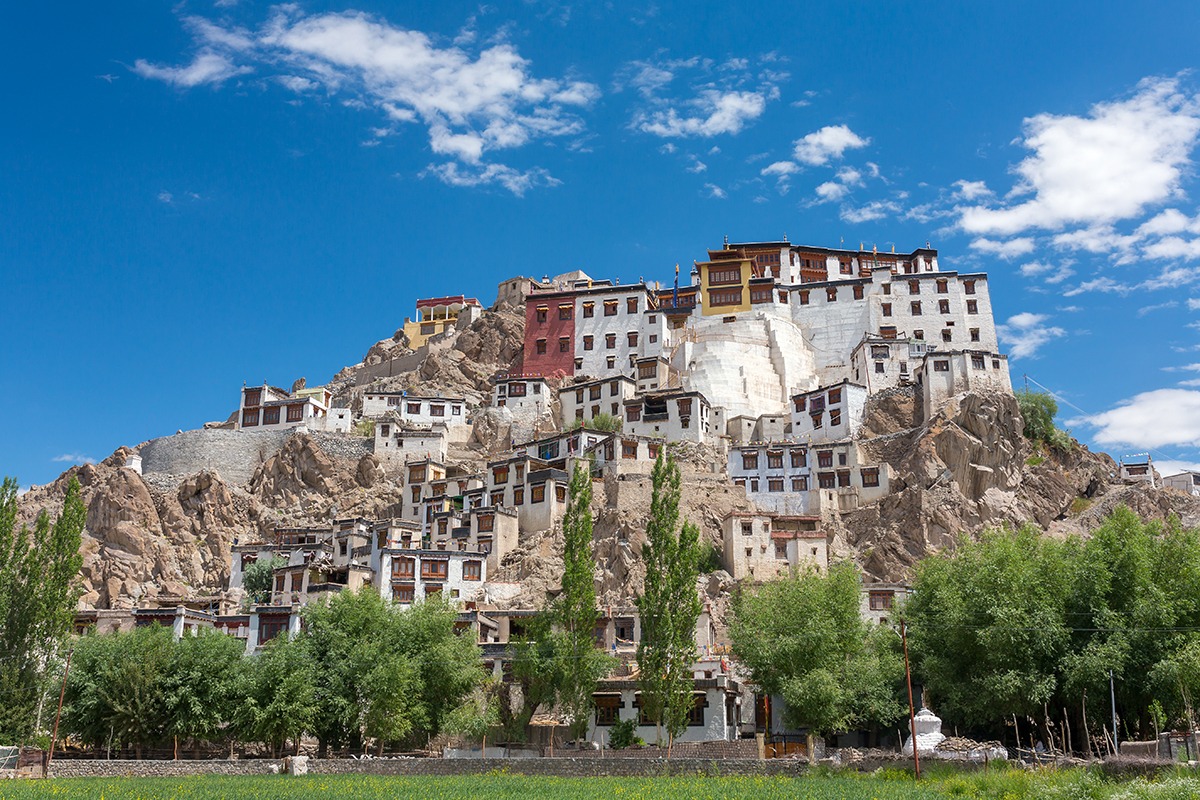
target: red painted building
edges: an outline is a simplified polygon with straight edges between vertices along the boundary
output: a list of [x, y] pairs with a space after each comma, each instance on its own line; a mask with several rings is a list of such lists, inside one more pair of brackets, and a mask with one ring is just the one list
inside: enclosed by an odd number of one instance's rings
[[540, 293], [529, 296], [526, 302], [526, 318], [523, 370], [524, 374], [558, 377], [574, 374], [575, 292], [568, 291]]

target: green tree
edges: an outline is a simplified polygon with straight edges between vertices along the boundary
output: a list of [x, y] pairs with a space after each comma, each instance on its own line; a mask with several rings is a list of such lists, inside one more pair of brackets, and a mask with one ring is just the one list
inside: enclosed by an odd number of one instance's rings
[[559, 705], [567, 717], [572, 738], [580, 744], [586, 735], [594, 703], [594, 694], [598, 680], [610, 671], [614, 665], [613, 659], [595, 647], [595, 628], [599, 615], [596, 605], [595, 582], [595, 561], [593, 552], [592, 482], [587, 462], [577, 461], [570, 481], [567, 507], [563, 519], [564, 547], [564, 568], [561, 593], [553, 607], [552, 614], [561, 634], [561, 645], [558, 649], [560, 683], [558, 687]]
[[1074, 545], [1045, 539], [1030, 525], [1016, 532], [988, 532], [977, 542], [962, 540], [953, 554], [931, 555], [917, 566], [913, 594], [903, 609], [909, 625], [909, 641], [916, 672], [921, 675], [928, 694], [944, 717], [969, 725], [987, 726], [1014, 714], [1043, 716], [1044, 705], [1055, 698], [1060, 685], [1059, 669], [1072, 641], [1065, 613], [1071, 581], [1069, 562]]
[[239, 693], [241, 701], [233, 716], [236, 731], [242, 740], [265, 743], [276, 756], [289, 740], [298, 744], [301, 735], [315, 732], [318, 708], [314, 665], [305, 642], [282, 635], [270, 641], [258, 656], [249, 660], [241, 674]]
[[695, 627], [702, 609], [696, 587], [702, 550], [697, 527], [688, 521], [679, 527], [680, 471], [673, 458], [663, 448], [652, 471], [652, 496], [643, 555], [646, 570], [642, 594], [635, 601], [640, 614], [642, 637], [637, 647], [638, 681], [645, 713], [656, 725], [660, 739], [663, 727], [667, 730], [669, 744], [686, 729], [688, 715], [693, 705], [692, 665], [695, 659]]
[[80, 550], [86, 515], [78, 481], [73, 476], [68, 482], [62, 513], [53, 523], [45, 510], [37, 516], [32, 530], [25, 526], [17, 530], [17, 481], [6, 478], [0, 486], [0, 741], [22, 742], [34, 733], [47, 687], [46, 672], [61, 660], [61, 646], [70, 631], [79, 594], [77, 578], [82, 562]]
[[241, 641], [218, 631], [206, 631], [194, 636], [186, 636], [174, 644], [164, 680], [163, 693], [168, 718], [167, 733], [185, 741], [190, 740], [197, 752], [202, 742], [217, 742], [229, 736], [228, 726], [242, 702], [241, 692], [244, 685], [241, 674], [245, 666], [243, 656], [245, 648]]
[[798, 572], [739, 594], [734, 602], [730, 633], [737, 657], [750, 671], [752, 680], [767, 693], [784, 697], [788, 722], [795, 727], [808, 726], [824, 734], [854, 729], [888, 726], [907, 712], [900, 699], [899, 688], [904, 676], [902, 659], [897, 651], [898, 636], [889, 628], [867, 626], [859, 616], [860, 583], [857, 568], [847, 561], [832, 567], [827, 575]]
[[561, 639], [553, 633], [550, 614], [541, 614], [531, 619], [524, 632], [509, 642], [511, 678], [500, 686], [499, 719], [506, 736], [512, 741], [524, 741], [530, 721], [541, 707], [554, 705], [562, 679], [560, 673], [563, 663], [559, 655]]
[[243, 575], [242, 584], [250, 604], [259, 604], [269, 602], [273, 586], [274, 571], [286, 565], [286, 560], [278, 556], [272, 556], [271, 558], [256, 561], [245, 568]]
[[85, 637], [77, 642], [66, 686], [64, 718], [65, 728], [86, 743], [98, 748], [111, 743], [118, 747], [132, 746], [140, 759], [145, 747], [164, 741], [169, 735], [171, 718], [167, 703], [167, 678], [170, 671], [174, 645], [171, 630], [156, 624], [125, 632]]
[[1058, 404], [1051, 394], [1024, 389], [1015, 393], [1024, 423], [1023, 431], [1026, 438], [1032, 441], [1039, 442], [1062, 451], [1068, 450], [1071, 442], [1069, 434], [1055, 427], [1054, 420], [1058, 412]]
[[585, 427], [592, 430], [607, 432], [618, 432], [622, 431], [623, 421], [622, 417], [605, 413], [601, 413], [594, 416], [585, 422], [584, 418], [577, 418], [573, 420], [568, 427], [569, 431]]

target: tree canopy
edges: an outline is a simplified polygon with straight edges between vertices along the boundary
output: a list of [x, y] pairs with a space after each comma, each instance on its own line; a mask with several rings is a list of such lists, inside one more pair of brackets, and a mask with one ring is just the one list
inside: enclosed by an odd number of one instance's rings
[[896, 634], [892, 629], [868, 626], [859, 616], [860, 582], [856, 566], [846, 562], [832, 566], [827, 576], [812, 572], [798, 572], [744, 591], [735, 597], [730, 632], [735, 654], [750, 671], [752, 681], [768, 694], [781, 696], [786, 702], [786, 720], [795, 727], [808, 726], [822, 733], [889, 725], [907, 713], [899, 692], [904, 672]]

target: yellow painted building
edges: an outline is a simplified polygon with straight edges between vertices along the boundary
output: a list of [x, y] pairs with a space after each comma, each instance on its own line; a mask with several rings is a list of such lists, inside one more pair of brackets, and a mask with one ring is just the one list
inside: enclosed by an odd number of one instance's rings
[[479, 307], [480, 303], [477, 299], [460, 296], [447, 297], [419, 300], [417, 304], [417, 320], [406, 319], [402, 330], [408, 338], [412, 349], [417, 349], [425, 345], [431, 337], [445, 333], [456, 325], [460, 313], [469, 306]]
[[751, 306], [750, 281], [753, 275], [754, 260], [740, 250], [709, 250], [709, 262], [701, 262], [694, 264], [699, 272], [703, 315], [727, 315], [749, 310]]

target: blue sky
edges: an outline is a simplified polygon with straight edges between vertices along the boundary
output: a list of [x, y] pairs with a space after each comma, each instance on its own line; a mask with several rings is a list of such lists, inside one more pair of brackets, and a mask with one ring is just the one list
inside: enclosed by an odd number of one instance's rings
[[10, 10], [0, 40], [6, 80], [0, 133], [0, 311], [7, 333], [0, 341], [0, 471], [28, 484], [48, 481], [70, 464], [230, 414], [243, 382], [321, 383], [399, 327], [419, 297], [465, 292], [490, 303], [502, 278], [583, 269], [597, 276], [670, 280], [674, 263], [697, 259], [722, 240], [788, 239], [822, 246], [938, 247], [943, 268], [987, 271], [1015, 382], [1026, 373], [1067, 400], [1062, 416], [1081, 440], [1117, 455], [1153, 448], [1158, 460], [1200, 464], [1200, 187], [1195, 169], [1200, 132], [1200, 76], [1193, 73], [1200, 22], [1193, 3], [1160, 2], [1133, 13], [1117, 3], [746, 3], [728, 7], [698, 3], [301, 3], [282, 7], [239, 1], [25, 4]]

